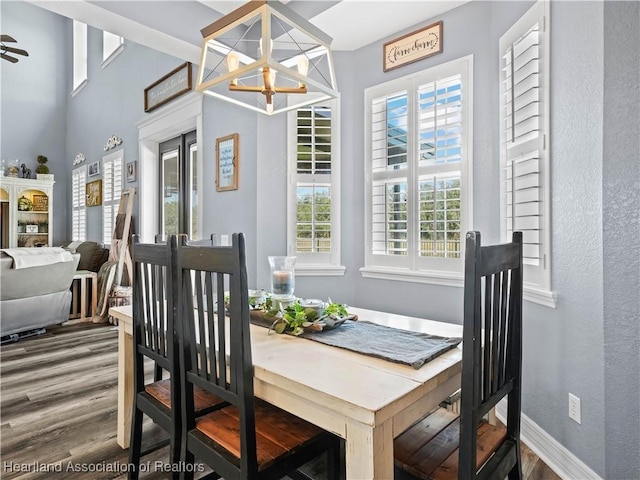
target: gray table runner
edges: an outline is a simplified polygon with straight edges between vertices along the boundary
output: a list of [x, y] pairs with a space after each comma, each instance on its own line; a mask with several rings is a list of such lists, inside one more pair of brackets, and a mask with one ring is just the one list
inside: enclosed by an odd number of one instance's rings
[[375, 357], [398, 363], [406, 364], [418, 369], [426, 363], [459, 344], [462, 339], [437, 336], [423, 333], [399, 329], [360, 320], [360, 321], [348, 321], [338, 328], [321, 332], [304, 333], [301, 337]]

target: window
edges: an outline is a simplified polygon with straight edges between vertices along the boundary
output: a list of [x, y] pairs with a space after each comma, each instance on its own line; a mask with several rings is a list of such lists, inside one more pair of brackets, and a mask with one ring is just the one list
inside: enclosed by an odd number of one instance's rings
[[163, 237], [172, 234], [186, 233], [190, 239], [200, 239], [199, 221], [198, 174], [196, 131], [193, 131], [164, 142], [159, 145], [161, 202], [159, 211]]
[[123, 37], [104, 31], [103, 32], [103, 49], [102, 68], [106, 67], [124, 48], [124, 42]]
[[365, 90], [366, 114], [366, 182], [367, 213], [365, 268], [361, 270], [365, 276], [427, 282], [462, 285], [464, 234], [472, 226], [472, 140], [472, 57], [469, 56]]
[[73, 20], [73, 87], [72, 94], [74, 95], [87, 83], [87, 25], [83, 23]]
[[523, 251], [525, 298], [545, 304], [555, 306], [555, 297], [550, 291], [550, 215], [549, 120], [549, 91], [548, 87], [549, 49], [545, 20], [545, 2], [539, 2], [500, 38], [500, 113], [501, 207], [501, 235], [503, 241], [509, 241], [513, 230], [523, 231]]
[[86, 180], [86, 169], [84, 166], [74, 169], [72, 173], [72, 241], [82, 241], [86, 240], [86, 192], [85, 188]]
[[103, 243], [110, 246], [112, 238], [122, 191], [123, 164], [124, 150], [119, 150], [103, 157]]
[[293, 111], [288, 114], [289, 130], [288, 244], [288, 251], [297, 257], [295, 273], [304, 275], [340, 275], [344, 274], [344, 267], [340, 266], [340, 244], [339, 225], [340, 221], [339, 172], [339, 117], [338, 100], [333, 100], [326, 104], [318, 104]]

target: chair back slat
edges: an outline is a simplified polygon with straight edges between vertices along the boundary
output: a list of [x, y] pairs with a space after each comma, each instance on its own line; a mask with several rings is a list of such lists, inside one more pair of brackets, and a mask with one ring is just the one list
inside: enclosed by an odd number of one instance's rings
[[176, 237], [170, 237], [166, 244], [142, 244], [136, 235], [132, 244], [133, 278], [133, 336], [135, 348], [134, 363], [134, 380], [138, 386], [142, 386], [144, 382], [143, 356], [153, 360], [157, 365], [169, 371], [172, 379], [178, 377], [178, 357], [172, 354], [178, 346], [177, 338], [174, 336], [175, 308], [177, 301], [177, 295], [172, 287], [176, 280], [173, 256], [177, 249]]
[[[464, 301], [463, 354], [459, 464], [458, 479], [476, 478], [476, 433], [478, 424], [482, 417], [504, 397], [508, 395], [508, 411], [512, 412], [511, 417], [516, 417], [514, 411], [520, 412], [522, 309], [522, 232], [514, 232], [512, 243], [481, 247], [480, 232], [468, 232], [466, 242]], [[518, 420], [507, 422], [507, 439], [516, 440], [519, 436], [520, 425]]]

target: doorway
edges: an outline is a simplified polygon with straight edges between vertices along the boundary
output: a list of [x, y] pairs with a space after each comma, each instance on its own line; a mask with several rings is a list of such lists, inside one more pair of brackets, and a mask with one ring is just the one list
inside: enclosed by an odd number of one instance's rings
[[191, 131], [166, 141], [159, 144], [159, 174], [160, 203], [158, 211], [160, 215], [159, 221], [163, 238], [173, 234], [186, 233], [190, 239], [199, 238], [198, 225], [199, 214], [197, 144], [196, 131]]

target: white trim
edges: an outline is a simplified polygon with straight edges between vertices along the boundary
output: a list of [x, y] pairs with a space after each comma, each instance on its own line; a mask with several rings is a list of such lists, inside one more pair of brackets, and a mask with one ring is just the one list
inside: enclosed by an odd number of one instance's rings
[[[203, 172], [203, 159], [204, 153], [201, 149], [204, 144], [203, 139], [203, 96], [196, 92], [191, 92], [154, 111], [136, 124], [139, 131], [139, 206], [139, 225], [142, 242], [153, 242], [156, 233], [160, 231], [156, 209], [159, 201], [159, 175], [158, 146], [161, 142], [172, 138], [188, 131], [196, 129], [196, 142], [200, 151], [198, 155], [198, 172]], [[198, 208], [198, 226], [203, 226], [203, 208]], [[198, 192], [203, 192], [203, 175], [198, 175]], [[146, 205], [150, 205], [149, 214], [144, 210]]]
[[120, 15], [94, 4], [84, 1], [67, 1], [29, 0], [29, 2], [44, 9], [91, 25], [92, 27], [122, 36], [128, 40], [181, 59], [187, 60], [195, 64], [199, 64], [201, 48], [186, 41], [174, 37], [161, 31]]
[[438, 285], [456, 287], [464, 287], [464, 273], [458, 272], [420, 270], [411, 270], [403, 268], [379, 267], [364, 267], [359, 269], [363, 278], [368, 278], [408, 282]]
[[79, 84], [77, 88], [76, 88], [71, 92], [71, 96], [74, 97], [87, 85], [88, 81], [88, 80], [85, 79]]
[[[438, 271], [424, 270], [410, 270], [402, 268], [382, 267], [363, 267], [359, 269], [363, 278], [367, 278], [417, 283], [430, 284], [453, 287], [464, 288], [464, 274], [459, 272]], [[523, 297], [524, 300], [551, 308], [556, 308], [558, 297], [557, 292], [549, 291], [535, 287], [524, 285]], [[296, 274], [298, 271], [298, 266], [296, 266]]]
[[523, 299], [530, 302], [539, 304], [548, 307], [552, 308], [556, 308], [558, 296], [557, 292], [551, 291], [534, 286], [525, 284], [523, 290]]
[[347, 267], [340, 265], [312, 264], [297, 264], [295, 268], [295, 272], [296, 276], [344, 276]]
[[[523, 414], [521, 416], [521, 441], [525, 443], [547, 466], [563, 479], [572, 480], [603, 480], [583, 462], [529, 418]], [[496, 407], [496, 415], [504, 424], [506, 420], [506, 401], [503, 399]]]
[[119, 54], [123, 52], [125, 47], [124, 44], [120, 44], [107, 58], [103, 60], [101, 64], [101, 68], [106, 68], [116, 57], [120, 55]]

